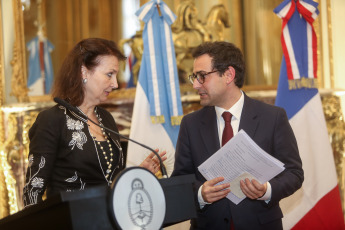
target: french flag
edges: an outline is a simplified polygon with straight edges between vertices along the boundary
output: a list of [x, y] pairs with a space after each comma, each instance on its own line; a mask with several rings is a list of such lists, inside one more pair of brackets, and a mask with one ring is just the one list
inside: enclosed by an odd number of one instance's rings
[[[323, 229], [336, 230], [345, 229], [339, 189], [337, 182], [337, 178], [333, 155], [321, 102], [320, 95], [317, 88], [307, 87], [307, 85], [301, 85], [292, 89], [289, 83], [289, 73], [291, 73], [291, 66], [298, 69], [294, 72], [300, 73], [298, 79], [314, 77], [314, 71], [311, 71], [311, 67], [316, 68], [316, 61], [311, 54], [311, 50], [313, 46], [308, 45], [310, 29], [311, 24], [306, 22], [306, 20], [298, 10], [296, 5], [301, 4], [312, 10], [318, 4], [309, 0], [286, 0], [274, 10], [276, 14], [283, 18], [283, 34], [289, 34], [289, 42], [285, 42], [287, 37], [282, 42], [283, 49], [290, 50], [288, 54], [284, 52], [281, 68], [276, 100], [276, 105], [282, 107], [286, 110], [289, 120], [297, 140], [299, 151], [303, 165], [305, 179], [301, 189], [297, 191], [291, 196], [282, 200], [280, 204], [284, 214], [283, 223], [284, 229]], [[285, 9], [286, 13], [291, 12], [291, 6], [295, 7], [294, 15], [290, 15], [293, 20], [284, 22], [284, 15], [282, 9]], [[296, 64], [291, 65], [291, 55], [297, 60]], [[284, 27], [284, 23], [289, 30], [288, 33]]]
[[329, 139], [326, 124], [319, 93], [317, 89], [308, 89], [288, 90], [288, 81], [285, 60], [283, 59], [281, 68], [276, 100], [276, 105], [282, 107], [286, 110], [289, 120], [297, 140], [300, 155], [302, 160], [305, 180], [301, 188], [291, 196], [281, 201], [280, 204], [284, 214], [283, 223], [284, 229], [325, 229], [334, 230], [345, 229], [344, 220], [341, 204], [340, 196], [332, 150]]

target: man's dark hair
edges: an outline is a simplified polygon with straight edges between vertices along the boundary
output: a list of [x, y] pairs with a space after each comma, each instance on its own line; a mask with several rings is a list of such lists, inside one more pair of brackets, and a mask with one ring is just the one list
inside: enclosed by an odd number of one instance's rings
[[215, 42], [206, 42], [202, 44], [195, 49], [193, 53], [193, 58], [199, 57], [205, 54], [209, 55], [212, 59], [212, 64], [213, 70], [217, 70], [221, 76], [226, 71], [230, 65], [235, 69], [236, 73], [235, 78], [235, 82], [236, 86], [240, 88], [243, 86], [244, 82], [245, 64], [244, 57], [240, 49], [233, 44], [228, 42], [220, 41]]

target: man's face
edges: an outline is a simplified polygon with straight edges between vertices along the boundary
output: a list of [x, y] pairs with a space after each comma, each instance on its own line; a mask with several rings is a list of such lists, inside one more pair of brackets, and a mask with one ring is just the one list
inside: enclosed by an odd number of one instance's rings
[[[214, 73], [206, 74], [204, 83], [200, 84], [196, 78], [193, 83], [193, 88], [197, 90], [200, 96], [200, 104], [204, 106], [216, 106], [223, 107], [224, 104], [225, 106], [226, 98], [224, 95], [227, 89], [226, 85], [226, 79], [224, 76], [220, 76], [218, 71]], [[209, 55], [205, 54], [198, 57], [194, 60], [193, 73], [195, 74], [199, 72], [202, 73], [208, 73], [214, 71], [212, 68], [212, 59]]]

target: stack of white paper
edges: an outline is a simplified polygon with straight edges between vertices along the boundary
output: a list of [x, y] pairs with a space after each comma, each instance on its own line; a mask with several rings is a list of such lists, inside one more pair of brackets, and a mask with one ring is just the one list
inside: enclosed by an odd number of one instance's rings
[[246, 178], [255, 179], [261, 183], [265, 183], [280, 173], [285, 169], [284, 164], [264, 151], [248, 136], [244, 130], [240, 130], [237, 134], [220, 149], [208, 159], [198, 167], [199, 170], [204, 177], [208, 180], [221, 176], [226, 179], [221, 183], [230, 183], [230, 192], [227, 197], [229, 199], [237, 205], [241, 201], [246, 198], [245, 196], [240, 188], [240, 181]]

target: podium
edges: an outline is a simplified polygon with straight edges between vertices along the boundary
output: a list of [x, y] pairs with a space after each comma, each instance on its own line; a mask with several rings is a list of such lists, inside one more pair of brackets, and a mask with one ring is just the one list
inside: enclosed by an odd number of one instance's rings
[[[0, 230], [26, 229], [47, 230], [45, 229], [54, 230], [68, 229], [79, 230], [86, 230], [93, 229], [98, 230], [102, 229], [106, 230], [119, 229], [112, 222], [109, 205], [109, 200], [110, 188], [106, 186], [98, 186], [83, 191], [69, 192], [61, 192], [55, 196], [53, 196], [38, 204], [27, 208], [12, 215], [6, 217], [0, 220]], [[196, 217], [196, 210], [192, 184], [195, 180], [195, 175], [185, 175], [164, 179], [160, 179], [159, 182], [163, 189], [166, 203], [166, 211], [162, 228]]]

